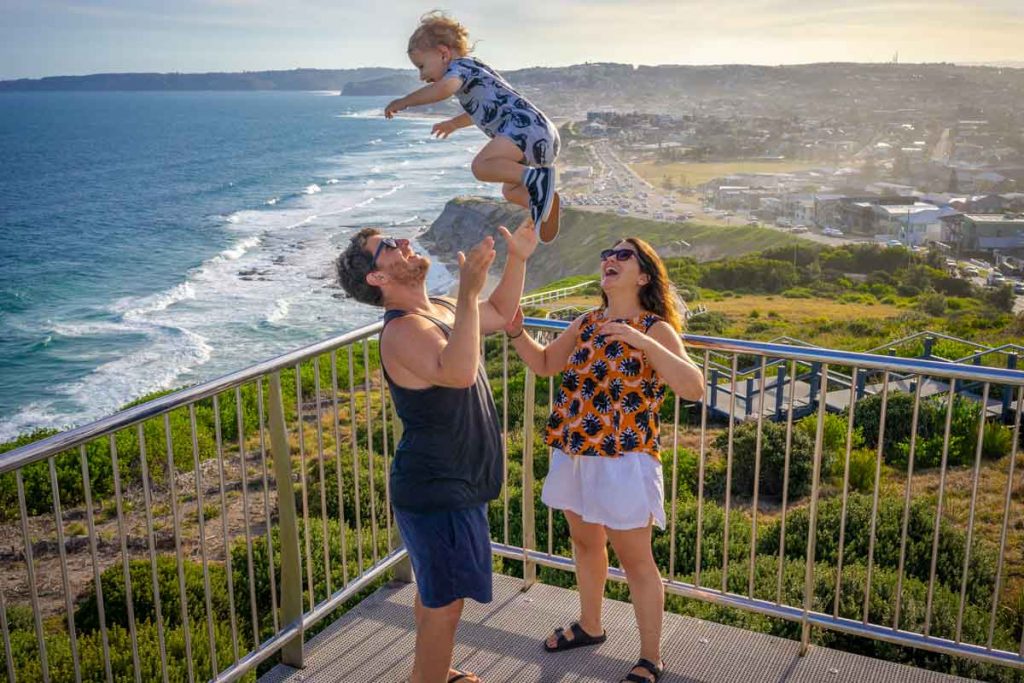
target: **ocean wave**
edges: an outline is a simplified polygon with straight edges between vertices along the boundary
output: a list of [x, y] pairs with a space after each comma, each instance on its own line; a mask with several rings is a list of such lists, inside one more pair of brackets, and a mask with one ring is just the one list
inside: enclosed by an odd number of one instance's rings
[[372, 196], [354, 204], [335, 211], [323, 213], [322, 216], [332, 216], [347, 213], [359, 208], [362, 208], [371, 204], [378, 200], [392, 195], [404, 188], [405, 184], [399, 184], [380, 194]]
[[224, 217], [224, 221], [231, 224], [236, 224], [240, 222], [241, 218], [241, 213], [242, 212], [238, 211]]
[[265, 322], [274, 325], [286, 318], [290, 310], [290, 303], [288, 299], [281, 298], [276, 300], [271, 310], [265, 317]]
[[114, 334], [130, 332], [131, 328], [124, 323], [109, 321], [101, 321], [66, 323], [47, 321], [47, 329], [50, 334], [68, 338], [73, 338]]
[[261, 243], [261, 238], [257, 236], [252, 236], [236, 242], [232, 247], [221, 252], [218, 257], [224, 260], [236, 260], [245, 254], [249, 250]]
[[376, 138], [367, 142], [368, 145], [378, 145], [382, 143], [384, 139], [380, 138]]
[[374, 108], [372, 109], [368, 109], [357, 111], [344, 112], [336, 115], [336, 118], [358, 118], [362, 119], [371, 118], [383, 118], [383, 108]]
[[332, 185], [337, 184], [341, 181], [340, 180], [336, 178], [330, 178], [327, 182], [328, 185]]
[[320, 186], [314, 183], [309, 185], [304, 189], [303, 194], [310, 195], [318, 193], [322, 191]]
[[[56, 399], [32, 402], [7, 419], [0, 420], [0, 443], [41, 427], [63, 429], [70, 427], [71, 420], [81, 424], [112, 414], [127, 402], [152, 392], [172, 388], [180, 384], [180, 377], [209, 361], [214, 349], [206, 337], [184, 328], [153, 325], [130, 325], [114, 323], [91, 323], [78, 325], [54, 325], [54, 332], [68, 336], [130, 330], [148, 332], [150, 337], [142, 348], [100, 365], [84, 377], [58, 389], [59, 395]], [[72, 415], [63, 406], [69, 401], [76, 406]]]
[[311, 222], [319, 217], [318, 215], [310, 215], [299, 221], [286, 226], [285, 230], [286, 229], [293, 229], [307, 224]]
[[[150, 314], [162, 311], [179, 302], [190, 299], [194, 299], [196, 294], [195, 289], [191, 282], [185, 281], [165, 291], [145, 297], [137, 301], [135, 306], [123, 311], [121, 318], [127, 321], [137, 320]], [[127, 300], [123, 300], [114, 306], [115, 311], [122, 305], [126, 304]]]
[[273, 206], [277, 204], [280, 200], [280, 198], [276, 197], [269, 199], [264, 203], [269, 206]]

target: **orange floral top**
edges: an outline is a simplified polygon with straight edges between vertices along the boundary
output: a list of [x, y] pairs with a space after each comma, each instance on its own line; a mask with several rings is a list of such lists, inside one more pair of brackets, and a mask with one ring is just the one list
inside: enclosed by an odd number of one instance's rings
[[[660, 447], [660, 409], [667, 387], [641, 351], [621, 342], [607, 342], [604, 335], [596, 334], [599, 327], [607, 321], [603, 309], [584, 313], [574, 350], [562, 375], [562, 385], [555, 397], [553, 410], [548, 419], [546, 443], [570, 455], [620, 457], [628, 452], [645, 452], [658, 459]], [[645, 333], [661, 318], [653, 314], [644, 313], [631, 320], [617, 319]]]

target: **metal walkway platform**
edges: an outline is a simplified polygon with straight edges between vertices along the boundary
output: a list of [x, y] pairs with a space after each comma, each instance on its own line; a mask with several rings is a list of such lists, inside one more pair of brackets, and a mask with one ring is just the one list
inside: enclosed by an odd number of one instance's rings
[[[552, 654], [543, 651], [540, 640], [556, 625], [568, 625], [579, 611], [576, 592], [539, 583], [523, 594], [520, 580], [495, 574], [493, 603], [484, 606], [468, 600], [455, 649], [455, 666], [475, 672], [485, 683], [617, 682], [628, 671], [638, 656], [639, 640], [630, 604], [605, 599], [604, 612], [608, 641], [597, 647]], [[668, 667], [662, 683], [795, 683], [799, 682], [856, 683], [932, 683], [968, 680], [815, 646], [805, 657], [798, 656], [799, 642], [665, 613], [663, 656]], [[368, 597], [307, 644], [307, 666], [302, 671], [280, 665], [263, 676], [260, 683], [360, 683], [370, 681], [395, 682], [406, 680], [411, 669], [414, 641], [412, 605], [415, 585], [393, 583]]]

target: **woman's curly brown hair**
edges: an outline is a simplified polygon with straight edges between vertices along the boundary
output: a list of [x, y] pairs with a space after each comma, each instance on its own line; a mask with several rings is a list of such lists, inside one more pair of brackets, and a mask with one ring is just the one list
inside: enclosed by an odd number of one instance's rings
[[408, 44], [408, 52], [419, 49], [429, 49], [446, 46], [459, 56], [465, 56], [473, 50], [469, 42], [469, 34], [467, 29], [458, 21], [438, 9], [421, 16], [419, 25], [410, 38]]
[[[643, 309], [659, 316], [677, 332], [682, 330], [682, 317], [680, 309], [684, 307], [669, 277], [666, 269], [660, 257], [651, 245], [642, 239], [634, 237], [628, 237], [618, 241], [630, 243], [636, 250], [638, 263], [642, 272], [648, 275], [649, 281], [641, 287], [639, 294], [640, 303]], [[603, 307], [609, 306], [607, 296], [602, 292]]]

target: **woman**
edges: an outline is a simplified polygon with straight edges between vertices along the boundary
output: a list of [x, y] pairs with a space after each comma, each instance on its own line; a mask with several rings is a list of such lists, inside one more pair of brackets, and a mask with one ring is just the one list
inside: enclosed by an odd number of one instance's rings
[[703, 375], [684, 350], [679, 335], [681, 320], [666, 269], [653, 248], [643, 240], [630, 237], [601, 252], [602, 307], [579, 317], [552, 342], [543, 347], [524, 330], [521, 310], [505, 329], [516, 352], [538, 377], [562, 372], [562, 384], [547, 424], [547, 443], [554, 448], [541, 499], [551, 507], [563, 510], [569, 525], [574, 551], [581, 606], [580, 618], [567, 629], [559, 627], [543, 644], [550, 653], [603, 642], [607, 638], [601, 626], [601, 604], [608, 567], [607, 545], [610, 541], [625, 571], [641, 637], [640, 660], [622, 681], [645, 683], [659, 680], [663, 667], [660, 652], [664, 589], [651, 547], [652, 524], [665, 528], [663, 480], [659, 456], [659, 411], [667, 385], [680, 397], [693, 401], [703, 397]]

